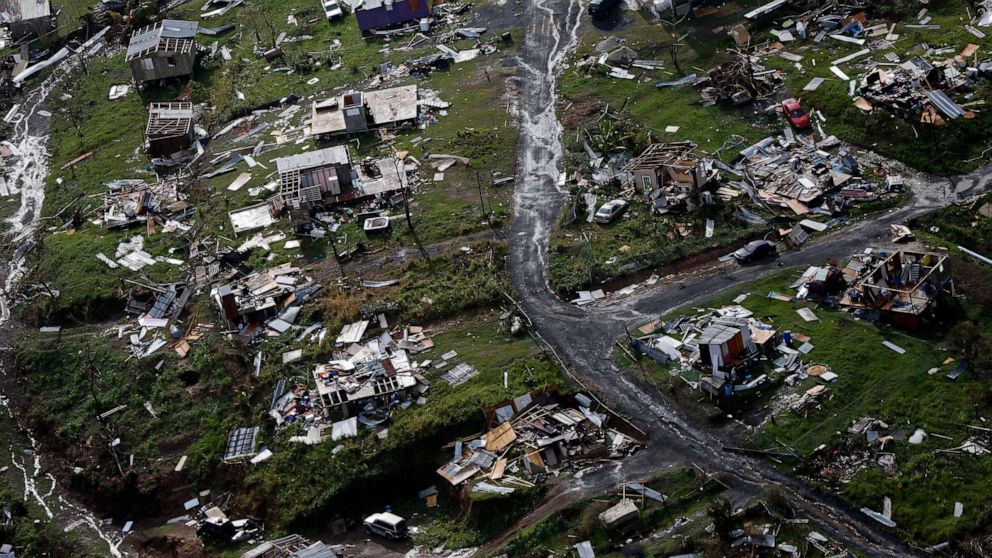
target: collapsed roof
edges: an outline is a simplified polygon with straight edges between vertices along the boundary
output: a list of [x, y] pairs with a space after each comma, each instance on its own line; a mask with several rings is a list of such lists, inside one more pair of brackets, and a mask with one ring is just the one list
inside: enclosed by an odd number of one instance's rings
[[137, 30], [132, 35], [126, 53], [126, 60], [129, 61], [154, 52], [165, 52], [183, 54], [190, 53], [195, 45], [195, 38], [198, 27], [197, 22], [166, 19], [162, 21]]

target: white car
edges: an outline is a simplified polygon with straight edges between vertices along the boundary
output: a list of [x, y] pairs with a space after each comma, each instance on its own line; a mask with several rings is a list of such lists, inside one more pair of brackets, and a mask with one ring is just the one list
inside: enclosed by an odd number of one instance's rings
[[602, 224], [610, 223], [620, 217], [625, 211], [627, 207], [627, 201], [620, 199], [614, 199], [601, 206], [594, 216], [595, 221]]
[[401, 517], [389, 512], [383, 513], [375, 513], [365, 518], [364, 523], [365, 528], [369, 533], [374, 534], [390, 539], [396, 540], [408, 537], [408, 529], [405, 520]]
[[323, 9], [328, 20], [333, 20], [343, 16], [343, 11], [337, 0], [322, 0]]

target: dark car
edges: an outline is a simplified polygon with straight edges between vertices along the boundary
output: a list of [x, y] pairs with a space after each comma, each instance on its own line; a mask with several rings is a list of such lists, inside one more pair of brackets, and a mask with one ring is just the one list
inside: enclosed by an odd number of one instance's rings
[[776, 253], [776, 246], [773, 242], [765, 240], [757, 240], [749, 243], [740, 249], [730, 255], [739, 262], [744, 263], [750, 262]]
[[591, 0], [588, 9], [589, 14], [594, 18], [602, 17], [606, 15], [620, 3], [620, 0]]

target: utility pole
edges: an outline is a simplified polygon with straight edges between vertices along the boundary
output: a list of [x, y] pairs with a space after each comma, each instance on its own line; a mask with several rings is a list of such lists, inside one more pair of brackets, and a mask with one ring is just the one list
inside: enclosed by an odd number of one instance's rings
[[[483, 217], [486, 218], [491, 214], [491, 211], [487, 212], [485, 205], [483, 190], [480, 175], [478, 170], [476, 170], [475, 173], [477, 185], [479, 193], [480, 201], [480, 208], [482, 212]], [[492, 224], [490, 221], [490, 227]]]
[[408, 185], [403, 184], [403, 175], [400, 174], [401, 171], [398, 164], [398, 161], [394, 154], [392, 158], [397, 180], [399, 180], [402, 187], [403, 198], [406, 221], [420, 253], [429, 263], [431, 260], [429, 254], [424, 247], [417, 234], [413, 223], [410, 211], [409, 195], [408, 193], [409, 189]]
[[428, 261], [430, 261], [430, 257], [419, 238], [414, 227], [411, 216], [408, 194], [408, 188], [404, 187], [403, 190], [405, 213], [406, 221], [420, 253]]

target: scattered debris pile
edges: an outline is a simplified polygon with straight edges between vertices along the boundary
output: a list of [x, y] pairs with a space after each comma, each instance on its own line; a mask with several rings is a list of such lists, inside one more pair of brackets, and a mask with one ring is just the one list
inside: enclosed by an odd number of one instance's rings
[[770, 380], [766, 373], [761, 373], [761, 363], [780, 353], [783, 357], [776, 363], [783, 373], [798, 368], [798, 355], [809, 352], [802, 347], [798, 350], [790, 348], [795, 336], [790, 333], [780, 333], [771, 326], [753, 318], [753, 313], [738, 304], [708, 311], [692, 317], [684, 316], [666, 323], [655, 321], [640, 327], [643, 337], [630, 339], [630, 348], [664, 364], [678, 363], [684, 371], [696, 366], [700, 371], [700, 381], [694, 386], [714, 396], [725, 397], [755, 388]]
[[[197, 535], [206, 541], [223, 544], [248, 542], [262, 534], [262, 526], [252, 518], [245, 518], [234, 520], [230, 519], [225, 511], [231, 499], [229, 495], [226, 494], [216, 500], [205, 505], [201, 505], [198, 498], [194, 498], [184, 503], [186, 513], [198, 508], [196, 519], [186, 519], [186, 525], [195, 526]], [[179, 520], [190, 517], [186, 515], [174, 519]], [[209, 492], [205, 492], [208, 497]]]
[[284, 332], [295, 323], [301, 305], [312, 295], [321, 289], [321, 285], [312, 283], [309, 278], [299, 276], [300, 269], [287, 263], [276, 267], [254, 272], [231, 283], [212, 288], [211, 294], [230, 327], [238, 331], [241, 336], [250, 338], [261, 334], [270, 335], [278, 335]]
[[[312, 372], [315, 387], [311, 388], [302, 383], [290, 384], [285, 379], [278, 381], [269, 411], [279, 427], [297, 424], [305, 434], [289, 438], [296, 443], [317, 444], [329, 439], [335, 441], [358, 435], [359, 425], [376, 430], [380, 437], [388, 436], [388, 431], [384, 426], [395, 408], [407, 408], [414, 404], [425, 405], [430, 382], [420, 373], [431, 365], [431, 361], [411, 362], [409, 355], [433, 349], [433, 342], [418, 326], [408, 326], [391, 332], [385, 331], [364, 343], [360, 343], [369, 325], [367, 320], [345, 326], [335, 342], [339, 348], [330, 362], [317, 365]], [[296, 350], [283, 355], [283, 361], [288, 364], [301, 356], [302, 351]]]
[[299, 535], [294, 534], [261, 543], [241, 554], [241, 558], [338, 558], [333, 548], [321, 541], [314, 542]]
[[490, 426], [485, 434], [454, 442], [454, 458], [438, 470], [438, 474], [454, 486], [471, 484], [471, 492], [510, 494], [518, 488], [528, 488], [541, 481], [549, 474], [556, 474], [564, 469], [581, 467], [588, 462], [606, 459], [621, 459], [639, 449], [644, 442], [643, 433], [607, 409], [601, 407], [583, 394], [562, 395], [556, 386], [546, 386], [486, 410], [486, 423]]
[[704, 105], [712, 105], [724, 103], [740, 106], [756, 100], [769, 98], [783, 81], [780, 70], [769, 70], [761, 66], [757, 56], [740, 51], [734, 50], [731, 59], [710, 71], [707, 76], [695, 83], [702, 87], [700, 95]]
[[[867, 113], [880, 106], [904, 115], [918, 117], [923, 124], [944, 125], [946, 121], [961, 118], [971, 119], [977, 115], [958, 104], [948, 95], [953, 93], [969, 99], [980, 78], [992, 76], [992, 62], [978, 63], [978, 44], [969, 44], [955, 57], [929, 62], [918, 56], [897, 65], [875, 66], [859, 78], [857, 93], [853, 103]], [[967, 102], [965, 106], [982, 105], [983, 101]]]
[[798, 216], [817, 214], [829, 217], [838, 215], [855, 203], [875, 199], [880, 195], [878, 186], [864, 179], [859, 162], [832, 136], [817, 143], [805, 136], [792, 134], [788, 128], [784, 136], [769, 137], [741, 151], [735, 167], [750, 183], [736, 185], [738, 189], [748, 189], [753, 184], [755, 201], [762, 205], [773, 205], [791, 210]]

